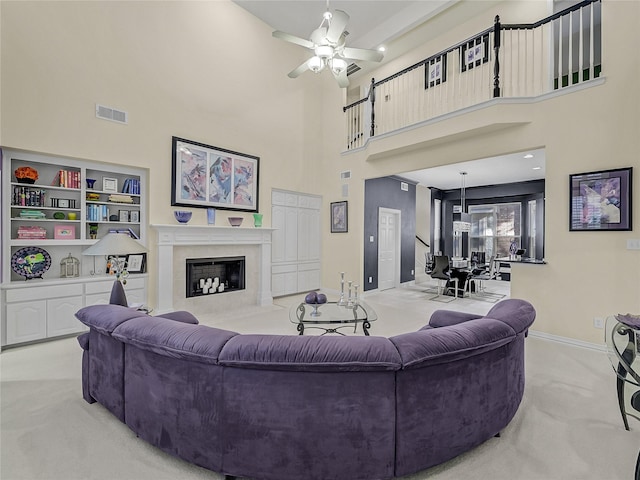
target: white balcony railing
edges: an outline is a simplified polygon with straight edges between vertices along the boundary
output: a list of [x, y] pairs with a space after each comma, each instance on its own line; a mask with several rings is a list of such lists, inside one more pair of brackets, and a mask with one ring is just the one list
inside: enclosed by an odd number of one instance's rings
[[500, 97], [505, 98], [534, 97], [581, 83], [600, 76], [601, 68], [601, 0], [586, 0], [533, 24], [501, 24], [498, 15], [492, 27], [382, 80], [372, 80], [367, 97], [344, 107], [347, 151], [363, 147], [370, 137], [391, 132]]

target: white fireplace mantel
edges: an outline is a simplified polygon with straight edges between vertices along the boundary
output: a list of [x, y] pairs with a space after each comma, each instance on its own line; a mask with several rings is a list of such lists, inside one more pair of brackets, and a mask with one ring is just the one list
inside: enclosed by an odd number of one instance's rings
[[274, 229], [264, 228], [224, 227], [191, 225], [168, 225], [152, 224], [151, 226], [157, 233], [158, 259], [157, 304], [157, 310], [161, 313], [173, 311], [174, 274], [173, 269], [173, 253], [174, 247], [203, 245], [207, 246], [218, 245], [259, 245], [259, 280], [257, 304], [261, 306], [271, 305], [273, 300], [271, 289], [271, 236]]

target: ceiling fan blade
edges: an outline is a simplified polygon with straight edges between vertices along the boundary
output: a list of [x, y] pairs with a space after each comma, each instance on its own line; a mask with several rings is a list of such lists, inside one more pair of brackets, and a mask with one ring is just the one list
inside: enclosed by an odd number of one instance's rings
[[327, 40], [331, 43], [337, 43], [345, 29], [350, 17], [347, 13], [341, 10], [335, 10], [332, 15], [330, 23], [326, 36]]
[[341, 55], [345, 58], [356, 60], [362, 60], [367, 61], [380, 62], [384, 57], [383, 53], [378, 51], [372, 50], [353, 48], [346, 47], [342, 50]]
[[349, 86], [350, 83], [348, 79], [346, 69], [339, 74], [336, 74], [336, 73], [332, 71], [333, 74], [338, 83], [341, 88], [345, 88]]
[[288, 77], [292, 78], [296, 78], [303, 73], [308, 70], [309, 70], [308, 64], [308, 60], [305, 60], [302, 64], [290, 72], [289, 71]]
[[311, 41], [280, 31], [273, 31], [272, 34], [273, 37], [281, 39], [285, 41], [299, 45], [310, 49], [314, 49], [314, 45]]

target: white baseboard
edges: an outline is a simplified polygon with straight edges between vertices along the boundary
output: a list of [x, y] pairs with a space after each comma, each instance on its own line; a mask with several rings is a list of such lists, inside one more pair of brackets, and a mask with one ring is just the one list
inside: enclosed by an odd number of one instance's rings
[[606, 344], [597, 344], [574, 339], [570, 338], [537, 331], [533, 330], [529, 330], [529, 334], [533, 337], [564, 344], [582, 348], [586, 348], [588, 349], [606, 353]]

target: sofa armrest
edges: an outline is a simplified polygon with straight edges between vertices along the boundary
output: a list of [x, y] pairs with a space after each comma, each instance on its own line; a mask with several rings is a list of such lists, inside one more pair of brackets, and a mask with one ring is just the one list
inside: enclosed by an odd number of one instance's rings
[[88, 351], [89, 349], [89, 342], [90, 334], [89, 332], [85, 332], [77, 337], [77, 340], [81, 347], [84, 351]]
[[[448, 310], [436, 310], [430, 318], [428, 326], [433, 327], [444, 327], [458, 324], [483, 317], [483, 315], [474, 314]], [[421, 330], [426, 328], [424, 326]]]

